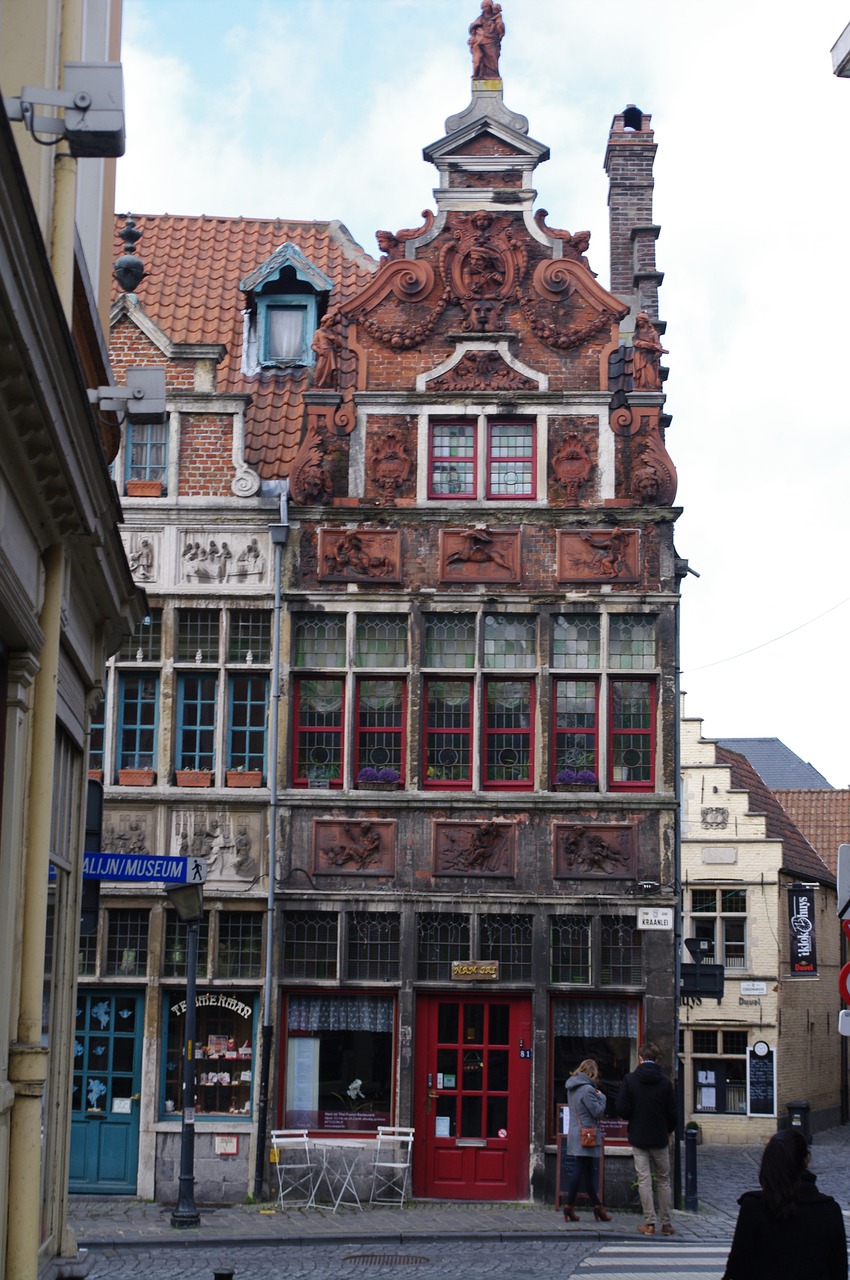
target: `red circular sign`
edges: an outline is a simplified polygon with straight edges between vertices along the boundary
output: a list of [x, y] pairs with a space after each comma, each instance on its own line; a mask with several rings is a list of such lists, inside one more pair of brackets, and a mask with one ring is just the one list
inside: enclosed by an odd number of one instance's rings
[[850, 939], [850, 920], [841, 920], [841, 926], [842, 930], [847, 938]]
[[846, 1004], [850, 1004], [850, 963], [846, 963], [841, 969], [838, 978], [838, 985], [839, 993], [842, 999]]

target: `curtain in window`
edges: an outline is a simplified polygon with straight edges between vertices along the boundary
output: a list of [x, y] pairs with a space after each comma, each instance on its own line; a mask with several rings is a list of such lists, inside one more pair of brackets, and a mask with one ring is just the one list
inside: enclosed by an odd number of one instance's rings
[[268, 331], [268, 354], [271, 359], [296, 359], [301, 356], [302, 350], [304, 319], [304, 309], [294, 308], [270, 308], [267, 313]]
[[637, 1038], [638, 1032], [638, 1011], [637, 1002], [590, 1000], [555, 1000], [554, 1005], [553, 1030], [555, 1036], [596, 1037], [600, 1038], [615, 1037]]
[[334, 997], [329, 996], [295, 996], [288, 998], [288, 1029], [292, 1031], [361, 1030], [376, 1032], [393, 1032], [393, 1001], [391, 997], [373, 996]]

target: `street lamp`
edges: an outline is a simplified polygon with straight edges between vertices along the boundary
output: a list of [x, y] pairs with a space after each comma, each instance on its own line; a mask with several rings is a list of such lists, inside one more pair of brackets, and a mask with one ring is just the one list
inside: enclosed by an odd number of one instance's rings
[[177, 1228], [200, 1226], [200, 1217], [194, 1201], [195, 1080], [196, 990], [198, 955], [199, 928], [203, 915], [203, 883], [191, 883], [172, 886], [166, 889], [166, 895], [176, 910], [179, 918], [187, 927], [186, 1000], [182, 1094], [181, 1153], [177, 1204], [171, 1215], [171, 1226]]

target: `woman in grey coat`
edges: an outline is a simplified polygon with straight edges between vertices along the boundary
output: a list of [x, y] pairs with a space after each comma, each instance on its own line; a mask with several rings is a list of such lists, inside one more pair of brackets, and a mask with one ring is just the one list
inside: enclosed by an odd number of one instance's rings
[[[565, 1221], [580, 1221], [574, 1207], [576, 1197], [583, 1188], [590, 1198], [596, 1220], [611, 1221], [610, 1216], [600, 1201], [593, 1181], [594, 1161], [602, 1155], [602, 1137], [599, 1123], [606, 1109], [606, 1097], [599, 1087], [599, 1070], [595, 1060], [585, 1059], [567, 1080], [565, 1085], [570, 1113], [569, 1131], [567, 1137], [567, 1154], [575, 1157], [575, 1170], [565, 1193], [564, 1215]], [[581, 1142], [581, 1127], [596, 1127], [596, 1147], [582, 1147]]]

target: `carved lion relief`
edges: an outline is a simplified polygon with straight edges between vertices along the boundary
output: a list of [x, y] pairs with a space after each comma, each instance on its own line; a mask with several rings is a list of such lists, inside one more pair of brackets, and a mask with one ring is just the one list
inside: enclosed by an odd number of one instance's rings
[[313, 866], [315, 874], [388, 876], [394, 875], [397, 825], [394, 821], [359, 819], [316, 819], [313, 823]]
[[515, 873], [516, 828], [514, 823], [487, 820], [480, 822], [435, 822], [433, 829], [433, 867], [435, 876], [513, 877]]
[[635, 835], [633, 826], [600, 824], [556, 823], [554, 829], [555, 877], [575, 879], [596, 878], [615, 878], [633, 879], [635, 875]]

